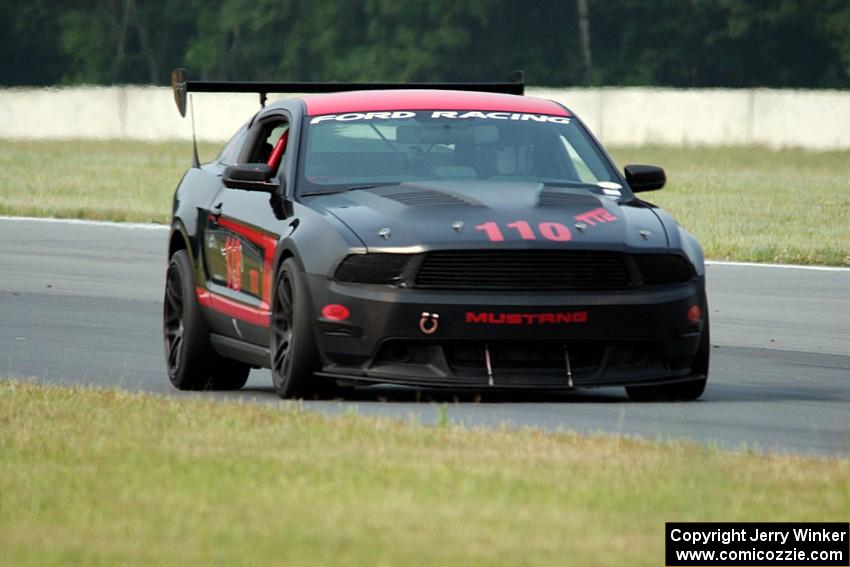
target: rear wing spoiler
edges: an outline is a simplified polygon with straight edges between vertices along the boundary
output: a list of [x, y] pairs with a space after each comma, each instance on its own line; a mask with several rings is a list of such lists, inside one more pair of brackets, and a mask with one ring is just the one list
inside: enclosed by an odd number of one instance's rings
[[473, 91], [524, 95], [524, 73], [520, 71], [513, 71], [508, 82], [473, 82], [415, 83], [343, 82], [247, 82], [225, 81], [196, 81], [187, 79], [187, 72], [185, 68], [177, 68], [172, 73], [172, 85], [175, 101], [181, 116], [186, 117], [187, 97], [189, 92], [240, 93], [255, 93], [259, 95], [261, 106], [265, 106], [268, 93], [330, 93], [334, 92], [395, 89], [431, 89]]

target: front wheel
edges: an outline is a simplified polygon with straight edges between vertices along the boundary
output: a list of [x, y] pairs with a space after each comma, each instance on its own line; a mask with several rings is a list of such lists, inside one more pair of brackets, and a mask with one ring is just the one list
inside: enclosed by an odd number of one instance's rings
[[193, 280], [191, 260], [185, 250], [180, 250], [171, 257], [167, 272], [163, 310], [163, 327], [165, 352], [168, 372], [171, 383], [180, 390], [238, 390], [246, 383], [250, 369], [248, 365], [222, 357], [215, 352], [209, 341], [209, 332], [201, 315]]
[[710, 353], [710, 332], [707, 314], [698, 350], [692, 368], [692, 374], [697, 378], [684, 382], [654, 386], [641, 386], [627, 387], [626, 391], [629, 398], [634, 401], [685, 401], [696, 400], [703, 394], [707, 384]]
[[282, 264], [277, 274], [274, 289], [271, 323], [270, 344], [270, 364], [274, 388], [281, 398], [305, 396], [316, 392], [320, 383], [318, 378], [313, 376], [314, 372], [320, 369], [319, 357], [311, 324], [309, 295], [302, 276], [294, 259], [288, 258]]

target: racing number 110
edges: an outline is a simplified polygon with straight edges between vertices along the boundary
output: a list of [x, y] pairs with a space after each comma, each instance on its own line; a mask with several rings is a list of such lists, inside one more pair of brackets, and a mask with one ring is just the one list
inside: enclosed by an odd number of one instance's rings
[[[563, 242], [570, 241], [572, 237], [569, 228], [561, 223], [553, 222], [542, 222], [537, 225], [537, 229], [540, 235], [547, 240]], [[528, 222], [523, 220], [518, 220], [505, 225], [510, 229], [516, 230], [522, 240], [536, 240], [536, 236], [534, 230]], [[491, 242], [501, 242], [505, 240], [503, 233], [499, 226], [496, 222], [486, 222], [475, 227], [478, 230], [484, 231]]]

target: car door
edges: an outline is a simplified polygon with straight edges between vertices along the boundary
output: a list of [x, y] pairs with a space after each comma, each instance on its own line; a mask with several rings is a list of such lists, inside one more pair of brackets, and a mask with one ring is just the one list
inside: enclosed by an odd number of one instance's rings
[[[276, 216], [268, 194], [225, 187], [223, 183], [201, 223], [203, 232], [202, 244], [208, 296], [207, 301], [210, 311], [208, 319], [212, 332], [266, 347], [269, 324], [274, 256], [279, 238], [281, 220]], [[244, 146], [236, 162], [241, 163], [268, 163], [275, 172], [282, 162], [288, 143], [289, 118], [283, 111], [261, 115], [249, 128]], [[225, 167], [231, 163], [222, 163], [222, 175]]]

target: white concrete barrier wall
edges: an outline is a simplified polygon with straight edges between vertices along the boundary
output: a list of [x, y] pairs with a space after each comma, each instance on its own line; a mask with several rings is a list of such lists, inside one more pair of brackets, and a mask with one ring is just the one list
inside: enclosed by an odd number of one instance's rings
[[[528, 88], [528, 95], [560, 101], [575, 111], [604, 143], [624, 145], [739, 145], [758, 144], [776, 148], [797, 147], [812, 149], [850, 149], [850, 91], [824, 91], [749, 89], [672, 89], [636, 88], [560, 89]], [[191, 120], [179, 116], [169, 87], [80, 87], [45, 89], [0, 89], [0, 139], [112, 139], [159, 140], [191, 138]], [[258, 108], [258, 96], [251, 94], [218, 94], [198, 93], [193, 95], [198, 136], [199, 140], [224, 141]], [[269, 95], [271, 101], [286, 95]]]

